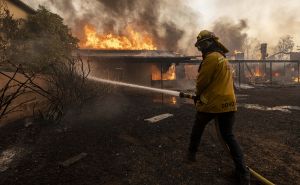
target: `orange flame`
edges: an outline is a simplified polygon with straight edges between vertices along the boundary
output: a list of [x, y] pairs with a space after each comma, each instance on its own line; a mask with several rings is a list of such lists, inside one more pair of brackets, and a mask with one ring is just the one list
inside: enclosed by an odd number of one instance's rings
[[131, 26], [127, 26], [126, 30], [127, 36], [120, 36], [112, 34], [100, 35], [102, 34], [97, 33], [96, 28], [91, 25], [85, 25], [84, 29], [85, 37], [80, 44], [81, 49], [82, 48], [104, 49], [126, 50], [154, 50], [158, 49], [156, 48], [152, 39], [147, 32], [140, 33], [135, 31]]
[[172, 97], [171, 99], [171, 103], [175, 105], [177, 102], [176, 97]]
[[255, 77], [259, 77], [263, 76], [261, 71], [259, 67], [256, 67], [255, 70], [254, 75]]
[[[162, 80], [174, 80], [176, 79], [176, 75], [175, 64], [172, 64], [169, 68], [167, 72], [162, 74]], [[152, 65], [151, 67], [152, 75], [152, 80], [161, 80], [161, 71], [156, 65]]]

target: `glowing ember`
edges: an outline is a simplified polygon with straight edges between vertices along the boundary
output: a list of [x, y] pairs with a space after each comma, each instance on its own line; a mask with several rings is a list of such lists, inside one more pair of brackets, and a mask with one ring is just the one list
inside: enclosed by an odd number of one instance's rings
[[261, 77], [262, 75], [262, 74], [259, 68], [256, 68], [254, 74], [255, 77]]
[[91, 25], [85, 25], [84, 30], [85, 33], [85, 37], [80, 44], [81, 49], [82, 48], [104, 49], [126, 50], [155, 50], [157, 49], [154, 44], [152, 39], [147, 32], [136, 32], [131, 26], [127, 26], [126, 30], [127, 36], [122, 36], [111, 34], [102, 35], [98, 33], [97, 32], [95, 28]]
[[[176, 78], [175, 64], [172, 64], [169, 68], [167, 72], [162, 74], [162, 80], [175, 80]], [[151, 67], [152, 75], [152, 80], [161, 80], [161, 71], [156, 65], [152, 65]]]
[[171, 99], [171, 103], [175, 105], [177, 102], [176, 97], [172, 97]]

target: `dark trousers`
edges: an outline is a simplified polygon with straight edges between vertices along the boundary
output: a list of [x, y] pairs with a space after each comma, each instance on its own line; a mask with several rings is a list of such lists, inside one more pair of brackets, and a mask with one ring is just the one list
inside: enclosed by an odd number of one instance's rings
[[246, 173], [247, 170], [245, 165], [244, 162], [243, 154], [239, 145], [235, 139], [234, 135], [232, 131], [235, 119], [235, 112], [217, 113], [211, 113], [197, 112], [195, 122], [192, 131], [190, 140], [189, 151], [193, 153], [196, 153], [204, 130], [206, 125], [213, 119], [217, 119], [217, 121], [219, 125], [220, 133], [223, 139], [229, 148], [232, 158], [235, 164], [236, 170], [241, 173]]

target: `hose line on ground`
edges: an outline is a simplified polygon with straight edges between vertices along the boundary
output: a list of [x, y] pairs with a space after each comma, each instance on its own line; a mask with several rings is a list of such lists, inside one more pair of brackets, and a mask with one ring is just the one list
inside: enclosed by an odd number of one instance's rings
[[[276, 185], [270, 181], [262, 176], [262, 175], [259, 174], [249, 167], [247, 165], [247, 167], [249, 170], [250, 174], [260, 181], [261, 182], [266, 185]], [[215, 126], [217, 135], [220, 141], [223, 145], [225, 150], [230, 154], [230, 150], [229, 148], [223, 139], [220, 132], [218, 121], [215, 118]], [[180, 92], [179, 95], [179, 97], [184, 98], [194, 99], [197, 96], [188, 93]]]
[[[258, 173], [254, 171], [254, 170], [247, 166], [248, 169], [251, 175], [253, 176], [261, 182], [266, 185], [276, 185]], [[230, 150], [228, 146], [223, 139], [220, 132], [218, 121], [215, 118], [215, 126], [217, 135], [220, 141], [223, 145], [225, 150], [230, 154]]]

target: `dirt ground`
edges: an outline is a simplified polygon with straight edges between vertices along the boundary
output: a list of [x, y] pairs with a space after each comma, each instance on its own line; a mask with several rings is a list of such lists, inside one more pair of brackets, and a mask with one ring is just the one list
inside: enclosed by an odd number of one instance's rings
[[[114, 93], [92, 101], [81, 111], [75, 110], [70, 112], [60, 124], [54, 125], [37, 122], [30, 125], [30, 120], [22, 120], [0, 127], [0, 184], [7, 185], [57, 185], [64, 184], [93, 185], [97, 184], [106, 185], [178, 185], [221, 185], [238, 184], [232, 174], [233, 166], [231, 159], [223, 148], [216, 136], [214, 124], [209, 124], [206, 129], [197, 156], [197, 162], [193, 164], [186, 163], [185, 156], [195, 113], [193, 105], [177, 99], [177, 104], [163, 104], [158, 101], [160, 98], [149, 93], [117, 88]], [[267, 109], [253, 109], [248, 106], [241, 106], [236, 116], [235, 134], [243, 149], [248, 166], [276, 184], [300, 184], [300, 110], [292, 109], [286, 111]], [[292, 87], [278, 88], [262, 87], [258, 88], [237, 91], [238, 101], [241, 105], [256, 104], [267, 107], [284, 106], [300, 106], [300, 87]], [[62, 167], [60, 163], [83, 152], [87, 153], [86, 157], [67, 167]], [[170, 113], [174, 116], [155, 123], [148, 123], [143, 120], [164, 113]], [[261, 184], [252, 177], [251, 184]]]

